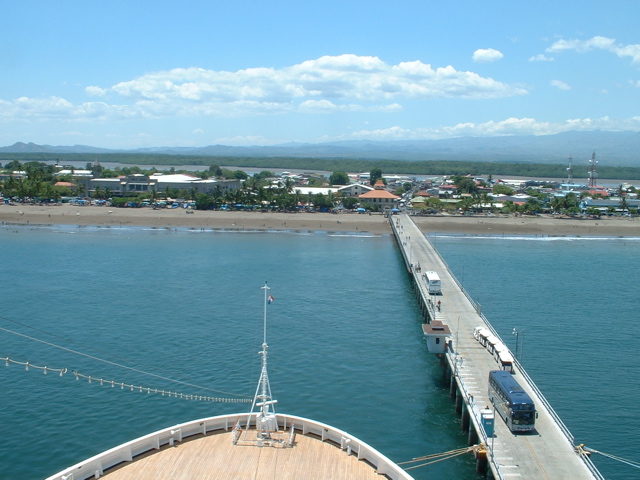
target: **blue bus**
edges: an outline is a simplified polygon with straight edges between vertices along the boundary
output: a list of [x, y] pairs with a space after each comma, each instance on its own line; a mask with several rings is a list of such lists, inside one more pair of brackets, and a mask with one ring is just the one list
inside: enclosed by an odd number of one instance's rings
[[491, 401], [512, 432], [519, 432], [530, 431], [535, 428], [535, 419], [537, 416], [534, 403], [530, 397], [522, 388], [508, 371], [502, 370], [495, 370], [489, 372], [489, 380], [488, 393]]

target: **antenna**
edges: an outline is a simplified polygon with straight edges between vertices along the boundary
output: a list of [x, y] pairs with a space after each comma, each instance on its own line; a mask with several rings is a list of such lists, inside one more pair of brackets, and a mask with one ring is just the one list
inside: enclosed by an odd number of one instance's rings
[[596, 179], [598, 175], [597, 176], [596, 166], [598, 162], [596, 160], [596, 155], [595, 151], [594, 151], [590, 160], [589, 161], [589, 187], [591, 188], [595, 188], [596, 186]]
[[569, 162], [569, 166], [567, 169], [568, 174], [567, 183], [569, 184], [573, 183], [573, 158], [571, 155], [569, 158], [568, 156]]
[[267, 342], [267, 306], [273, 299], [269, 293], [270, 289], [265, 281], [264, 287], [260, 287], [264, 290], [263, 338], [262, 349], [260, 352], [262, 365], [260, 378], [257, 386], [256, 391], [245, 429], [245, 441], [249, 430], [252, 416], [256, 407], [260, 408], [259, 412], [256, 416], [256, 442], [257, 446], [269, 446], [280, 441], [272, 439], [272, 433], [278, 432], [278, 424], [275, 409], [276, 400], [274, 400], [272, 396], [268, 377], [267, 366], [268, 347]]

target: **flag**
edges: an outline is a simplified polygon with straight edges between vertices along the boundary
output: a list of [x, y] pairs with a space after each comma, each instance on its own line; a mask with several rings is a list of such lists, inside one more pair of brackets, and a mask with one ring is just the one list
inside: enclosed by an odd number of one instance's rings
[[269, 295], [268, 298], [267, 303], [270, 304], [276, 299], [273, 296]]

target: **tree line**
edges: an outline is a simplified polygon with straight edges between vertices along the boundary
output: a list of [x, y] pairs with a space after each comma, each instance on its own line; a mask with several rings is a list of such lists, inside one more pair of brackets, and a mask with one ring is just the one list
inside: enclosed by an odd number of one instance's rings
[[[312, 170], [354, 172], [368, 172], [375, 168], [388, 172], [406, 175], [440, 176], [445, 175], [487, 175], [566, 178], [566, 164], [507, 162], [436, 160], [412, 161], [387, 159], [379, 160], [354, 159], [350, 158], [262, 157], [211, 156], [199, 155], [138, 154], [128, 153], [77, 154], [23, 153], [4, 153], [2, 162], [14, 160], [23, 161], [35, 161], [86, 162], [89, 156], [102, 163], [111, 162], [127, 165], [172, 166], [187, 165], [209, 166], [220, 165], [248, 168]], [[599, 178], [609, 179], [640, 180], [640, 167], [598, 166]], [[573, 165], [573, 178], [588, 178], [588, 165]]]

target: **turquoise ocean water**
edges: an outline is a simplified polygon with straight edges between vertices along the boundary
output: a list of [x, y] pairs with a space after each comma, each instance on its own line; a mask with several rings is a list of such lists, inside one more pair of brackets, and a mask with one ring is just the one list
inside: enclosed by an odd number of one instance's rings
[[[0, 331], [0, 355], [39, 365], [70, 368], [93, 377], [192, 394], [225, 395], [146, 375], [142, 371], [212, 389], [251, 397], [259, 375], [262, 334], [262, 286], [266, 279], [276, 300], [269, 307], [270, 382], [281, 412], [309, 417], [351, 432], [396, 461], [461, 447], [467, 441], [442, 381], [439, 361], [426, 351], [420, 328], [421, 318], [398, 250], [391, 237], [297, 232], [264, 233], [150, 229], [55, 227], [24, 228], [0, 227], [2, 266], [0, 270], [0, 326], [50, 343], [43, 343]], [[640, 375], [635, 355], [639, 343], [633, 273], [639, 269], [638, 240], [488, 239], [437, 236], [432, 240], [506, 342], [514, 348], [513, 327], [521, 331], [523, 364], [580, 442], [603, 451], [634, 458], [634, 444], [640, 417], [634, 410]], [[6, 437], [0, 448], [0, 479], [39, 479], [106, 449], [163, 427], [206, 416], [244, 411], [246, 405], [181, 400], [119, 389], [75, 379], [71, 373], [61, 377], [14, 365], [1, 366], [0, 421]], [[411, 472], [416, 478], [477, 479], [471, 457], [461, 457]], [[597, 465], [608, 479], [633, 478], [635, 470], [597, 457]], [[112, 363], [137, 368], [134, 372]]]

